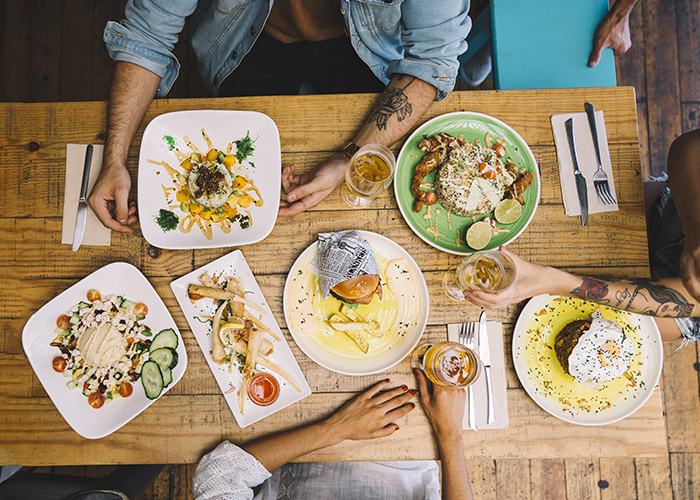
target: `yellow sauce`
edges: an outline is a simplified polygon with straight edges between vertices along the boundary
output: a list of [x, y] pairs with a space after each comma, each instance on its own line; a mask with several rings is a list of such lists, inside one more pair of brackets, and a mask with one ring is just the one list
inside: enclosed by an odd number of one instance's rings
[[[518, 349], [522, 349], [529, 375], [535, 385], [536, 391], [556, 403], [563, 412], [573, 415], [598, 413], [634, 397], [637, 391], [645, 390], [640, 383], [642, 360], [639, 328], [629, 313], [575, 298], [565, 297], [556, 297], [551, 300], [539, 311], [534, 315], [526, 332], [524, 341]], [[553, 347], [557, 334], [570, 322], [580, 319], [590, 319], [593, 312], [599, 308], [604, 318], [615, 321], [623, 327], [624, 332], [633, 341], [635, 352], [631, 365], [624, 375], [604, 384], [604, 388], [600, 390], [591, 389], [580, 384], [570, 375], [565, 372], [558, 360]]]

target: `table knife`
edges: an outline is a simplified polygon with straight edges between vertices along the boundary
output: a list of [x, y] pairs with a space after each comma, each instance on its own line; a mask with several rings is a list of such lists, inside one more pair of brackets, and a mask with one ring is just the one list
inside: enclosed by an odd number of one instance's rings
[[574, 140], [573, 127], [573, 119], [569, 118], [565, 123], [568, 141], [571, 153], [577, 190], [581, 211], [581, 220], [582, 226], [585, 226], [588, 218], [588, 205], [586, 181], [581, 172], [579, 167]]
[[487, 423], [490, 424], [495, 421], [495, 412], [493, 396], [489, 342], [488, 336], [486, 311], [482, 311], [479, 322], [479, 330], [478, 334], [479, 342], [479, 356], [484, 367], [487, 386]]
[[585, 103], [585, 107], [588, 119], [589, 125], [593, 139], [598, 166], [602, 168], [601, 154], [599, 142], [598, 137], [597, 127], [595, 114], [595, 110], [594, 106], [590, 103]]
[[87, 209], [86, 201], [88, 186], [91, 161], [92, 161], [93, 148], [92, 144], [87, 146], [81, 185], [80, 195], [74, 231], [72, 246], [72, 251], [76, 252], [80, 246], [83, 238], [87, 215]]

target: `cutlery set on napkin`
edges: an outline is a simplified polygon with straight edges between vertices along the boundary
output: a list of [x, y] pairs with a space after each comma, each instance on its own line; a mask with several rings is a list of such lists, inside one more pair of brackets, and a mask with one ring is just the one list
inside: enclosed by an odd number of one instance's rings
[[[476, 380], [470, 386], [474, 398], [468, 398], [466, 405], [463, 424], [463, 429], [496, 429], [509, 427], [508, 421], [505, 364], [502, 323], [486, 320], [485, 310], [481, 316], [478, 327], [478, 332], [475, 350], [482, 364], [481, 370]], [[459, 336], [463, 323], [447, 324], [448, 341], [459, 342]], [[474, 401], [474, 408], [469, 407], [470, 399]]]
[[560, 180], [566, 216], [581, 216], [582, 227], [587, 224], [588, 214], [618, 210], [617, 201], [603, 113], [594, 109], [593, 105], [585, 103], [586, 112], [554, 115], [551, 118], [552, 128], [558, 156]]

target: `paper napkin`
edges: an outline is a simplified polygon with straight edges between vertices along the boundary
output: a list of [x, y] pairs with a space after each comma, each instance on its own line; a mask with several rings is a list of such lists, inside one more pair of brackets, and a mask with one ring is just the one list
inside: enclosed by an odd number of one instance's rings
[[[486, 429], [508, 428], [509, 424], [508, 420], [506, 382], [503, 337], [503, 328], [501, 322], [489, 321], [487, 325], [491, 358], [491, 371], [493, 396], [496, 419], [491, 425], [487, 425], [487, 399], [486, 378], [483, 368], [476, 380], [472, 384], [476, 408], [477, 424], [479, 430]], [[458, 342], [459, 334], [462, 324], [447, 324], [448, 340]], [[469, 403], [467, 398], [462, 429], [469, 429], [468, 421]], [[476, 354], [479, 350], [477, 333]]]
[[[573, 118], [574, 139], [579, 167], [586, 181], [589, 214], [596, 213], [618, 211], [618, 203], [607, 205], [603, 204], [596, 192], [593, 182], [593, 177], [598, 168], [597, 160], [591, 131], [586, 112], [552, 115], [551, 121], [559, 165], [559, 173], [563, 202], [567, 216], [577, 216], [581, 214], [577, 191], [572, 158], [566, 132], [565, 123], [569, 118]], [[603, 111], [595, 111], [603, 169], [607, 174], [611, 192], [618, 198], [615, 188]]]
[[[65, 189], [63, 210], [62, 243], [71, 245], [72, 243], [79, 200], [81, 184], [87, 145], [75, 144], [68, 144], [66, 156]], [[90, 245], [109, 246], [111, 241], [111, 230], [103, 226], [92, 210], [88, 209], [82, 245]], [[93, 153], [90, 171], [88, 189], [89, 194], [99, 175], [102, 165], [104, 145], [93, 145]]]

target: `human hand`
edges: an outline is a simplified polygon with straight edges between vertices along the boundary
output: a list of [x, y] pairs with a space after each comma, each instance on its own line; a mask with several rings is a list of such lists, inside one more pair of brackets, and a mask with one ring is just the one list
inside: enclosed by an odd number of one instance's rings
[[700, 302], [700, 234], [693, 232], [692, 237], [686, 237], [684, 249], [680, 259], [680, 263], [683, 285], [696, 301]]
[[629, 12], [622, 15], [611, 9], [602, 19], [598, 25], [595, 32], [593, 44], [593, 48], [589, 57], [588, 66], [595, 67], [600, 60], [603, 49], [609, 47], [613, 49], [616, 56], [625, 53], [632, 45], [629, 24]]
[[286, 200], [280, 200], [279, 216], [292, 216], [317, 205], [332, 191], [343, 182], [345, 175], [345, 169], [349, 159], [342, 153], [338, 153], [319, 165], [311, 171], [301, 175], [294, 175], [294, 165], [286, 165], [282, 173], [282, 187], [287, 196]]
[[427, 378], [421, 370], [413, 369], [415, 377], [416, 375], [420, 396], [420, 400], [425, 413], [433, 428], [436, 438], [449, 437], [457, 433], [461, 436], [466, 398], [466, 391], [462, 388], [446, 388], [433, 383], [432, 392]]
[[546, 275], [550, 272], [556, 272], [556, 270], [528, 262], [501, 245], [500, 249], [514, 261], [516, 275], [511, 286], [501, 293], [489, 293], [479, 289], [463, 292], [466, 300], [476, 305], [487, 308], [499, 308], [524, 300], [538, 294], [552, 292], [550, 288], [553, 281]]
[[345, 404], [324, 422], [338, 443], [346, 439], [357, 440], [372, 439], [391, 435], [400, 428], [393, 422], [413, 410], [416, 404], [408, 402], [417, 392], [409, 389], [406, 385], [382, 392], [391, 382], [387, 379], [376, 384], [366, 391]]
[[131, 183], [130, 175], [124, 165], [110, 167], [105, 164], [95, 185], [86, 201], [88, 205], [93, 211], [104, 226], [110, 229], [125, 233], [133, 233], [134, 231], [130, 226], [137, 221], [136, 210], [136, 203], [128, 200]]

